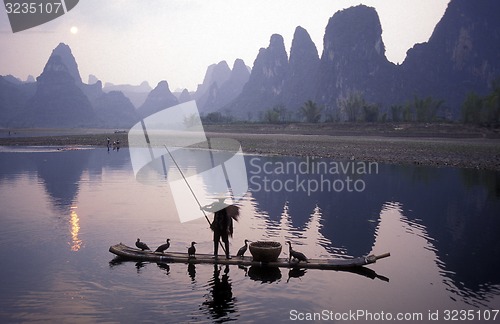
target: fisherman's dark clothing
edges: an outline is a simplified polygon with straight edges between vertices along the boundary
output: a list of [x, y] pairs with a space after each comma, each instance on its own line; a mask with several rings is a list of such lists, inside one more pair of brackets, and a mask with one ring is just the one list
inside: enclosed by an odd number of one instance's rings
[[224, 209], [219, 210], [214, 213], [214, 219], [211, 228], [214, 233], [213, 239], [214, 243], [214, 255], [217, 256], [218, 252], [219, 243], [221, 239], [225, 243], [226, 257], [229, 258], [229, 237], [233, 232], [233, 221], [231, 217], [227, 213], [226, 208], [222, 208]]
[[217, 257], [218, 255], [218, 249], [220, 241], [224, 242], [224, 247], [226, 254], [226, 258], [230, 258], [229, 247], [229, 236], [233, 236], [233, 219], [238, 220], [239, 210], [237, 206], [225, 204], [224, 202], [224, 198], [218, 200], [219, 201], [200, 208], [202, 209], [214, 213], [214, 219], [210, 227], [214, 233], [213, 239], [214, 243], [214, 256]]

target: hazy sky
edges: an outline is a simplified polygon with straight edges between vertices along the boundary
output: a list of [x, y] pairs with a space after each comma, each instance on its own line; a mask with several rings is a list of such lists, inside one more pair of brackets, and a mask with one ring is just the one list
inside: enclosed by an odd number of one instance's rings
[[167, 80], [172, 91], [178, 88], [196, 89], [197, 84], [202, 82], [207, 66], [225, 59], [231, 68], [235, 58], [242, 58], [251, 68], [260, 47], [268, 47], [270, 37], [274, 32], [284, 36], [286, 49], [289, 54], [293, 34], [296, 26], [300, 25], [308, 31], [317, 47], [320, 55], [322, 51], [324, 31], [329, 19], [336, 11], [362, 3], [376, 8], [380, 18], [387, 57], [392, 62], [401, 63], [406, 55], [406, 51], [414, 45], [428, 40], [437, 22], [441, 19], [449, 0], [124, 0], [80, 0], [79, 4], [65, 15], [41, 26], [12, 34], [4, 8], [0, 8], [0, 75], [12, 74], [24, 80], [30, 74], [36, 77], [40, 74], [52, 51], [61, 41], [69, 45], [77, 61], [83, 81], [87, 82], [89, 74], [93, 74], [104, 82], [137, 84], [147, 80], [153, 88], [160, 80]]

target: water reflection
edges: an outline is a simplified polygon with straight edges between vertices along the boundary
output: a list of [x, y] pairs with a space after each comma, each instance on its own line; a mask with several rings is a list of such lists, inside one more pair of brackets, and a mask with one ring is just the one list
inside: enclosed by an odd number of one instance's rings
[[163, 263], [157, 263], [158, 268], [159, 268], [165, 271], [165, 274], [168, 275], [170, 274], [170, 268], [169, 264]]
[[121, 259], [123, 258], [117, 257], [115, 257], [111, 260], [110, 260], [108, 264], [110, 268], [114, 268], [115, 267], [123, 264], [125, 260]]
[[189, 276], [190, 277], [192, 282], [195, 282], [196, 276], [196, 267], [194, 263], [188, 263], [187, 270], [187, 272]]
[[389, 282], [390, 280], [389, 278], [374, 271], [373, 269], [365, 267], [360, 267], [356, 268], [348, 269], [345, 271], [360, 275], [373, 280], [378, 279], [385, 282]]
[[[406, 288], [416, 293], [403, 297], [408, 304], [423, 305], [422, 299], [440, 300], [440, 306], [444, 307], [448, 302], [459, 299], [465, 303], [476, 307], [487, 306], [488, 296], [493, 296], [490, 291], [472, 290], [456, 280], [460, 275], [452, 270], [443, 260], [437, 247], [438, 243], [429, 233], [428, 228], [418, 220], [411, 220], [403, 214], [403, 205], [397, 202], [388, 202], [383, 207], [380, 214], [380, 221], [375, 239], [374, 250], [391, 249], [391, 258], [398, 259], [398, 271], [391, 276], [391, 280], [404, 283]], [[497, 290], [494, 294], [498, 294], [498, 284], [489, 286], [489, 289]], [[461, 261], [467, 264], [467, 260]]]
[[[316, 258], [338, 256], [343, 256], [347, 252], [341, 247], [336, 247], [332, 244], [331, 240], [325, 237], [322, 232], [324, 219], [321, 208], [317, 205], [308, 212], [309, 217], [304, 225], [300, 226], [295, 226], [292, 221], [296, 214], [290, 214], [289, 202], [285, 201], [279, 220], [273, 220], [271, 216], [258, 210], [258, 201], [253, 197], [253, 193], [249, 193], [249, 199], [254, 202], [254, 208], [257, 215], [262, 221], [254, 225], [257, 228], [264, 231], [262, 238], [275, 240], [284, 243], [289, 240], [295, 245], [300, 246], [307, 245], [307, 255], [311, 258]], [[282, 252], [287, 255], [287, 248]], [[259, 238], [254, 235], [253, 239], [257, 240]]]
[[[255, 199], [255, 208], [258, 213], [265, 215], [275, 227], [281, 227], [283, 232], [288, 233], [289, 239], [297, 245], [305, 244], [306, 237], [302, 234], [305, 228], [316, 238], [315, 248], [307, 253], [318, 256], [343, 255], [359, 256], [368, 254], [373, 241], [375, 226], [366, 220], [376, 220], [382, 202], [375, 201], [377, 193], [371, 192], [374, 180], [380, 182], [377, 174], [342, 175], [334, 174], [321, 174], [316, 172], [310, 175], [304, 174], [297, 175], [285, 173], [265, 174], [265, 180], [274, 183], [293, 183], [297, 186], [307, 186], [308, 181], [320, 184], [326, 181], [344, 180], [349, 177], [365, 181], [367, 188], [366, 192], [352, 192], [344, 191], [336, 192], [329, 190], [317, 190], [309, 194], [303, 190], [291, 190], [271, 191], [258, 190], [265, 186], [258, 181], [263, 178], [256, 177], [250, 183], [251, 198]], [[249, 164], [254, 166], [249, 172], [261, 169], [267, 164], [277, 165], [280, 161], [291, 162], [300, 165], [305, 159], [290, 157], [260, 157], [256, 159], [249, 157]], [[307, 237], [307, 244], [309, 249], [310, 242]], [[318, 164], [322, 159], [315, 159]], [[283, 212], [283, 204], [287, 206]]]
[[136, 269], [138, 274], [141, 273], [142, 269], [146, 266], [147, 262], [145, 262], [139, 261], [141, 262], [136, 262], [135, 265]]
[[307, 271], [306, 269], [294, 268], [293, 268], [288, 271], [288, 278], [286, 282], [289, 283], [290, 279], [293, 278], [297, 278], [299, 279], [304, 276]]
[[230, 317], [232, 313], [237, 313], [236, 303], [236, 299], [233, 295], [232, 288], [232, 284], [229, 275], [230, 267], [226, 265], [222, 274], [221, 275], [222, 267], [216, 264], [213, 268], [213, 276], [208, 283], [209, 289], [209, 293], [205, 296], [206, 300], [201, 305], [206, 308], [212, 319], [216, 322], [223, 322], [231, 319], [235, 319]]
[[[159, 285], [154, 276], [176, 280], [177, 298], [185, 298], [185, 305], [208, 303], [202, 307], [211, 317], [232, 318], [244, 316], [242, 302], [235, 307], [236, 299], [255, 298], [259, 304], [259, 292], [253, 292], [250, 288], [279, 289], [267, 295], [270, 300], [277, 296], [286, 299], [289, 289], [296, 288], [302, 302], [312, 309], [321, 305], [321, 300], [342, 303], [336, 296], [348, 296], [360, 304], [366, 303], [396, 311], [403, 305], [427, 308], [433, 305], [455, 309], [468, 306], [489, 308], [500, 300], [500, 279], [496, 271], [500, 266], [500, 216], [500, 174], [496, 172], [444, 168], [380, 165], [378, 174], [359, 176], [366, 182], [366, 190], [360, 193], [338, 192], [319, 192], [309, 196], [302, 193], [252, 191], [240, 202], [241, 212], [240, 222], [235, 224], [234, 253], [244, 239], [289, 241], [309, 257], [348, 257], [391, 252], [391, 257], [372, 266], [352, 272], [377, 281], [367, 281], [343, 272], [322, 272], [313, 270], [293, 269], [232, 268], [231, 280], [223, 268], [212, 271], [210, 266], [160, 265], [144, 269], [145, 263], [130, 264], [130, 268], [116, 266], [120, 261], [113, 260], [106, 268], [112, 275], [102, 271], [101, 262], [109, 260], [108, 246], [120, 241], [144, 236], [153, 244], [163, 243], [166, 232], [172, 233], [172, 251], [184, 251], [187, 233], [196, 233], [196, 240], [200, 242], [200, 252], [211, 252], [211, 232], [202, 220], [179, 225], [172, 199], [167, 185], [146, 186], [138, 185], [133, 177], [127, 149], [121, 148], [119, 153], [107, 154], [105, 148], [93, 150], [22, 152], [0, 152], [0, 234], [4, 243], [0, 247], [0, 255], [11, 262], [0, 272], [1, 300], [13, 309], [20, 306], [29, 308], [30, 291], [51, 291], [55, 276], [68, 271], [78, 280], [97, 281], [104, 277], [122, 276], [115, 285], [132, 291], [137, 287], [138, 297], [145, 281], [152, 282], [148, 289], [155, 292]], [[30, 260], [14, 257], [20, 253], [37, 248], [42, 244], [46, 247]], [[150, 304], [141, 305], [147, 312], [156, 305], [153, 315], [164, 314], [166, 305]], [[101, 296], [94, 306], [98, 308], [101, 302], [115, 310], [121, 306], [110, 303], [108, 296]], [[206, 289], [198, 283], [209, 281], [209, 294], [200, 301], [200, 289]], [[268, 174], [268, 178], [286, 180], [288, 175]], [[231, 293], [222, 293], [219, 284], [231, 286]], [[273, 161], [290, 159], [300, 162], [299, 158], [273, 157]], [[310, 288], [317, 297], [303, 296]], [[7, 248], [12, 244], [19, 246], [15, 253]], [[363, 296], [353, 296], [357, 290], [364, 290]], [[382, 294], [386, 300], [372, 301]], [[262, 164], [272, 158], [260, 157]], [[19, 241], [20, 236], [34, 239]], [[215, 307], [219, 300], [225, 307]], [[137, 270], [140, 276], [129, 276]], [[95, 290], [89, 289], [89, 298]]]
[[280, 268], [276, 267], [254, 266], [250, 266], [249, 270], [248, 271], [248, 277], [253, 280], [256, 281], [263, 283], [273, 283], [280, 280], [282, 276]]
[[80, 223], [79, 225], [80, 220], [76, 211], [77, 207], [73, 206], [69, 209], [71, 209], [70, 216], [70, 226], [71, 240], [70, 245], [71, 251], [79, 251], [83, 243], [81, 239], [79, 239]]
[[397, 202], [389, 202], [383, 206], [380, 215], [380, 219], [375, 240], [374, 249], [391, 248], [391, 257], [398, 260], [398, 271], [391, 276], [391, 281], [405, 285], [405, 290], [414, 293], [392, 292], [393, 297], [403, 299], [405, 304], [424, 305], [423, 300], [439, 300], [438, 306], [446, 306], [449, 302], [451, 295], [447, 286], [451, 283], [440, 268], [441, 262], [434, 245], [425, 226], [417, 222], [409, 220], [403, 213], [403, 205]]
[[[251, 191], [256, 211], [265, 220], [262, 226], [268, 229], [267, 236], [284, 240], [288, 237], [296, 245], [302, 245], [306, 255], [323, 256], [355, 256], [392, 251], [393, 246], [401, 246], [401, 239], [396, 237], [383, 249], [372, 250], [377, 238], [381, 211], [391, 208], [399, 211], [414, 228], [425, 227], [425, 234], [414, 233], [413, 235], [424, 235], [425, 240], [432, 244], [436, 259], [442, 268], [440, 275], [453, 283], [455, 291], [472, 298], [471, 291], [481, 295], [497, 294], [497, 286], [500, 282], [494, 272], [500, 265], [500, 254], [498, 234], [500, 230], [500, 219], [497, 214], [500, 209], [500, 180], [498, 172], [445, 168], [381, 165], [378, 174], [361, 175], [367, 187], [364, 192], [357, 193], [343, 192], [320, 192], [311, 196], [293, 192], [273, 192]], [[285, 182], [294, 176], [285, 174], [267, 175], [271, 180]], [[278, 161], [279, 157], [268, 158], [260, 157], [259, 162]], [[475, 296], [476, 300], [483, 297]]]
[[[34, 155], [30, 155], [36, 165], [38, 178], [45, 187], [47, 192], [51, 198], [54, 207], [64, 211], [72, 206], [79, 190], [81, 176], [83, 172], [88, 166], [90, 156], [86, 150], [72, 150], [74, 151], [41, 153], [41, 156]], [[64, 153], [64, 158], [61, 157]]]

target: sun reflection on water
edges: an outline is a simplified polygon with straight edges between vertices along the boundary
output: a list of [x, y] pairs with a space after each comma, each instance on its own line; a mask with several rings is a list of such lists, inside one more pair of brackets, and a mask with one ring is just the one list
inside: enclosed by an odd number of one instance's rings
[[71, 209], [70, 218], [70, 225], [71, 239], [72, 241], [68, 243], [71, 245], [71, 251], [79, 251], [81, 247], [83, 242], [79, 239], [78, 235], [80, 230], [79, 219], [78, 215], [76, 211], [77, 207], [72, 205]]

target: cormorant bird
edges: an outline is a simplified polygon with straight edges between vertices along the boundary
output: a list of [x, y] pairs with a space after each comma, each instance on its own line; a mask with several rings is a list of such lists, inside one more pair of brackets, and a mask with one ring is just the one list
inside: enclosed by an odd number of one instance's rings
[[137, 238], [137, 240], [135, 244], [137, 248], [141, 249], [142, 251], [146, 250], [150, 250], [150, 248], [145, 243], [141, 242], [139, 238]]
[[298, 262], [303, 261], [307, 263], [308, 261], [307, 257], [302, 253], [297, 251], [294, 251], [292, 248], [290, 240], [285, 243], [289, 244], [289, 261], [290, 261], [292, 257], [298, 260]]
[[188, 249], [188, 257], [195, 257], [196, 250], [194, 245], [197, 244], [197, 243], [193, 241], [192, 243], [191, 241], [191, 245]]
[[244, 254], [247, 250], [248, 246], [248, 242], [250, 242], [249, 240], [245, 239], [245, 245], [238, 250], [237, 255], [238, 256], [242, 258], [243, 258]]
[[167, 238], [166, 243], [165, 243], [159, 246], [155, 251], [155, 252], [159, 252], [164, 253], [164, 251], [168, 249], [170, 246], [170, 239], [168, 239]]

